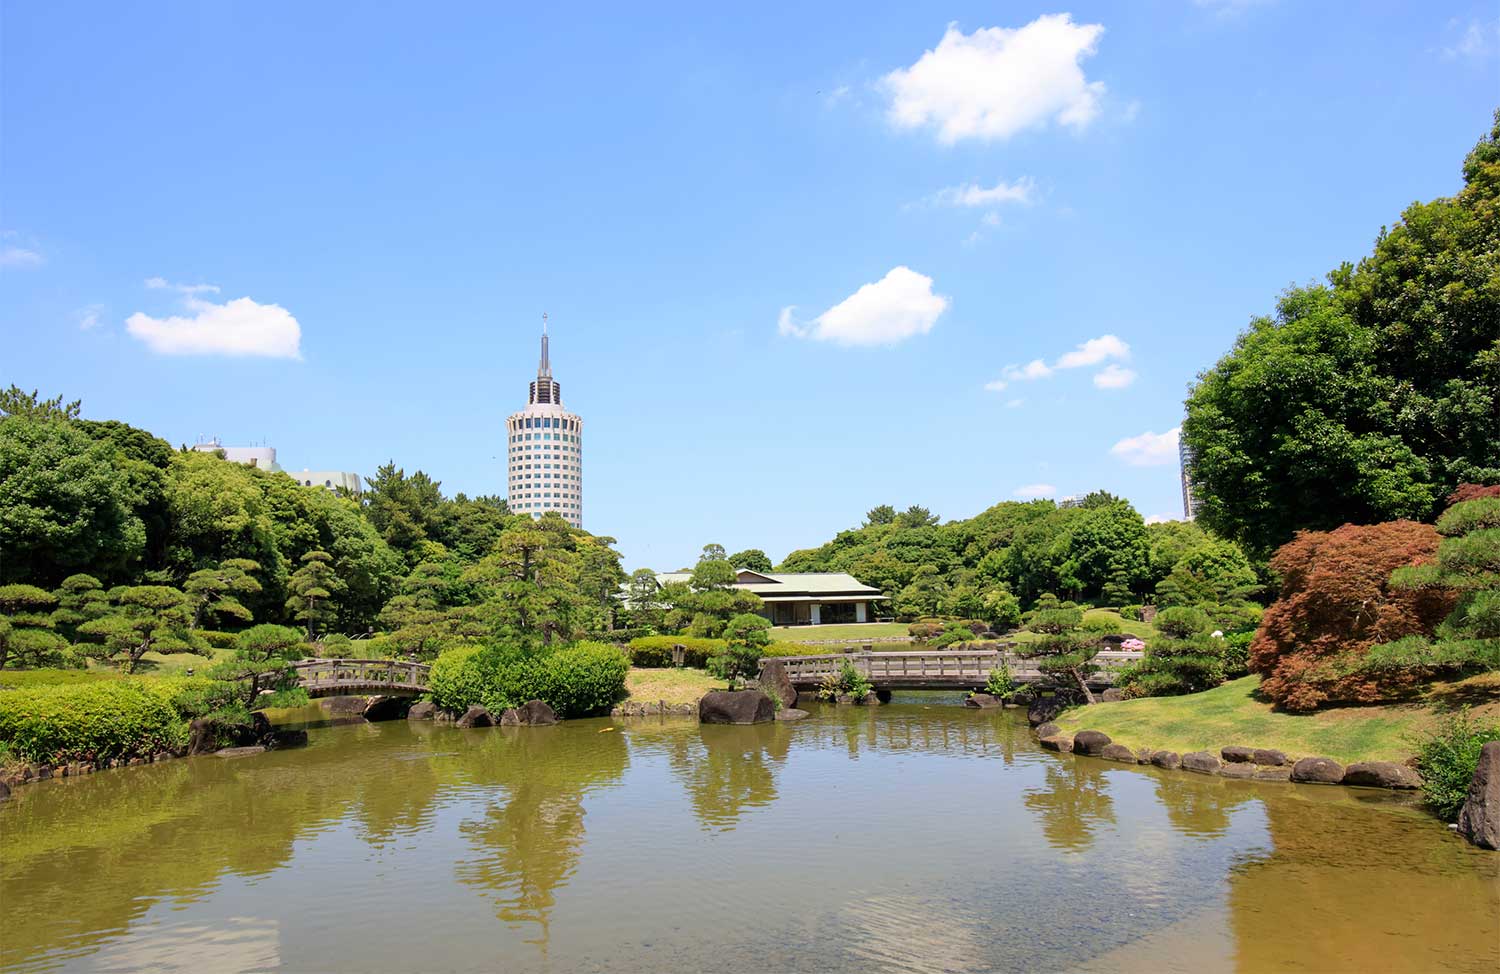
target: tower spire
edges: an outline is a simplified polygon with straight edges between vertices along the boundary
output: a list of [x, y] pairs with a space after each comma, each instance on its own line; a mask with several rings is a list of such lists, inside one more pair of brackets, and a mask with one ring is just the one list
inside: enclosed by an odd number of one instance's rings
[[538, 375], [539, 380], [551, 378], [549, 351], [548, 324], [548, 315], [544, 311], [542, 319], [541, 354]]

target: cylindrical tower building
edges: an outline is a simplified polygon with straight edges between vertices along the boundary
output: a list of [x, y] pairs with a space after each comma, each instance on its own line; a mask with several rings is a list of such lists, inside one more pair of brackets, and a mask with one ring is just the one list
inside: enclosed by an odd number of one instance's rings
[[538, 517], [547, 511], [557, 511], [572, 527], [582, 527], [581, 458], [582, 419], [562, 408], [559, 383], [553, 379], [550, 366], [549, 343], [544, 314], [540, 364], [536, 380], [530, 384], [528, 406], [508, 417], [508, 504], [512, 511]]

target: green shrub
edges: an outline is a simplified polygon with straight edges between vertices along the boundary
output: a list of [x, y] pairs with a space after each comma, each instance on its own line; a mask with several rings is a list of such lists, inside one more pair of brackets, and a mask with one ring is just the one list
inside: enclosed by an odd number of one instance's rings
[[1118, 611], [1123, 619], [1134, 621], [1141, 621], [1143, 606], [1138, 604], [1127, 604], [1120, 607]]
[[1018, 688], [1010, 672], [1007, 664], [1002, 660], [998, 666], [990, 671], [984, 691], [998, 699], [1006, 699], [1014, 695]]
[[1490, 741], [1500, 740], [1500, 724], [1481, 725], [1471, 715], [1467, 707], [1458, 712], [1447, 715], [1437, 729], [1427, 738], [1416, 742], [1418, 769], [1423, 778], [1423, 797], [1426, 804], [1444, 821], [1455, 821], [1465, 800], [1484, 744]]
[[1181, 639], [1209, 632], [1213, 627], [1212, 619], [1200, 609], [1183, 607], [1170, 607], [1161, 610], [1155, 618], [1154, 625], [1163, 635], [1176, 639]]
[[173, 701], [183, 690], [182, 681], [103, 680], [89, 683], [55, 685], [0, 692], [0, 744], [22, 759], [38, 762], [90, 761], [147, 754], [184, 747], [187, 739], [187, 723]]
[[927, 641], [932, 639], [944, 630], [941, 623], [932, 621], [920, 621], [911, 623], [908, 627], [908, 635], [919, 641]]
[[967, 627], [947, 628], [930, 643], [933, 648], [941, 649], [971, 641], [975, 636]]
[[596, 642], [580, 642], [539, 658], [541, 677], [536, 698], [544, 700], [562, 717], [581, 717], [604, 712], [626, 696], [625, 681], [630, 665], [624, 653], [614, 645]]
[[[343, 633], [333, 633], [323, 638], [320, 642], [318, 655], [323, 658], [337, 659], [342, 658], [360, 658], [355, 655], [356, 643]], [[382, 656], [376, 658], [388, 658]]]
[[442, 653], [432, 666], [429, 682], [431, 700], [444, 710], [459, 713], [479, 703], [495, 714], [533, 699], [541, 699], [564, 717], [582, 716], [606, 709], [624, 696], [625, 678], [629, 665], [624, 654], [616, 647], [598, 643], [581, 643], [569, 647], [530, 654], [515, 646], [463, 647]]
[[0, 687], [23, 689], [46, 686], [73, 685], [123, 679], [123, 674], [113, 670], [92, 670], [46, 668], [30, 670], [0, 670]]
[[216, 649], [233, 649], [237, 643], [237, 634], [210, 630], [197, 630], [197, 636], [205, 641], [210, 646]]
[[696, 668], [704, 668], [708, 658], [722, 651], [725, 645], [725, 640], [690, 636], [649, 636], [632, 639], [628, 645], [630, 665], [646, 668], [668, 667], [672, 665], [672, 646], [681, 644], [686, 649], [684, 665]]
[[1252, 630], [1232, 633], [1224, 637], [1224, 647], [1223, 658], [1225, 679], [1236, 679], [1248, 674], [1249, 648], [1256, 634]]
[[849, 660], [842, 662], [839, 672], [829, 674], [821, 683], [818, 692], [818, 697], [825, 700], [832, 701], [842, 694], [849, 694], [857, 700], [861, 699], [871, 691], [872, 686], [862, 673]]
[[762, 655], [766, 657], [783, 657], [821, 655], [829, 652], [829, 647], [824, 647], [785, 641], [772, 641], [765, 648]]
[[709, 658], [707, 668], [711, 674], [727, 681], [732, 691], [737, 678], [749, 679], [757, 675], [759, 662], [769, 641], [770, 623], [762, 617], [753, 613], [744, 613], [731, 618], [724, 627], [725, 645], [722, 650]]

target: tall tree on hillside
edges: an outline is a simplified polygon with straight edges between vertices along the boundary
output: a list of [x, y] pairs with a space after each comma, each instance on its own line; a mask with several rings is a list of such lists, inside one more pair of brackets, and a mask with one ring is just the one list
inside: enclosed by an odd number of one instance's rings
[[0, 390], [0, 414], [41, 421], [56, 420], [74, 420], [79, 418], [81, 411], [81, 400], [64, 403], [61, 395], [42, 401], [37, 390], [27, 393], [13, 383], [8, 389]]
[[1189, 398], [1181, 436], [1195, 454], [1191, 473], [1200, 494], [1202, 523], [1262, 558], [1300, 530], [1433, 517], [1444, 495], [1461, 481], [1500, 482], [1500, 336], [1494, 323], [1500, 320], [1500, 118], [1463, 164], [1464, 188], [1455, 196], [1409, 207], [1396, 227], [1381, 234], [1370, 257], [1332, 272], [1327, 286], [1289, 289], [1278, 302], [1275, 316], [1256, 319], [1224, 358], [1202, 375]]
[[866, 515], [866, 526], [891, 524], [895, 521], [897, 513], [894, 507], [888, 504], [881, 504], [869, 510]]
[[293, 618], [303, 622], [309, 640], [335, 620], [337, 615], [335, 600], [346, 588], [334, 569], [332, 556], [322, 550], [313, 550], [302, 556], [302, 564], [289, 580], [286, 608]]
[[442, 503], [441, 484], [419, 470], [409, 477], [391, 461], [379, 467], [375, 476], [367, 479], [363, 498], [367, 517], [388, 544], [405, 555], [411, 553], [419, 543], [435, 533]]
[[760, 572], [768, 572], [772, 570], [773, 564], [763, 550], [751, 548], [729, 555], [727, 560], [736, 568]]
[[145, 546], [145, 527], [131, 509], [132, 494], [129, 476], [117, 464], [117, 452], [112, 444], [94, 440], [70, 422], [38, 421], [10, 415], [0, 421], [0, 563], [0, 581], [23, 581], [50, 586], [75, 571], [86, 571], [108, 578], [121, 577], [142, 558]]
[[711, 561], [723, 561], [727, 559], [726, 551], [723, 545], [715, 543], [705, 544], [701, 552], [698, 560], [699, 564]]

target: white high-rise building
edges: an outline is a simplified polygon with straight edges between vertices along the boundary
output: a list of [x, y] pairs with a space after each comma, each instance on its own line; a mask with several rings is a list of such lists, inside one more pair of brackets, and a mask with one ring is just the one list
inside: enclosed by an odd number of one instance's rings
[[1191, 469], [1196, 457], [1193, 450], [1179, 435], [1180, 480], [1183, 502], [1184, 518], [1189, 521], [1195, 520], [1200, 504], [1196, 485], [1191, 478]]
[[526, 408], [508, 417], [508, 504], [512, 511], [538, 517], [547, 511], [556, 511], [573, 527], [582, 527], [581, 454], [582, 419], [562, 408], [559, 383], [552, 378], [546, 320], [544, 315], [539, 369], [536, 380], [530, 384], [529, 399]]

